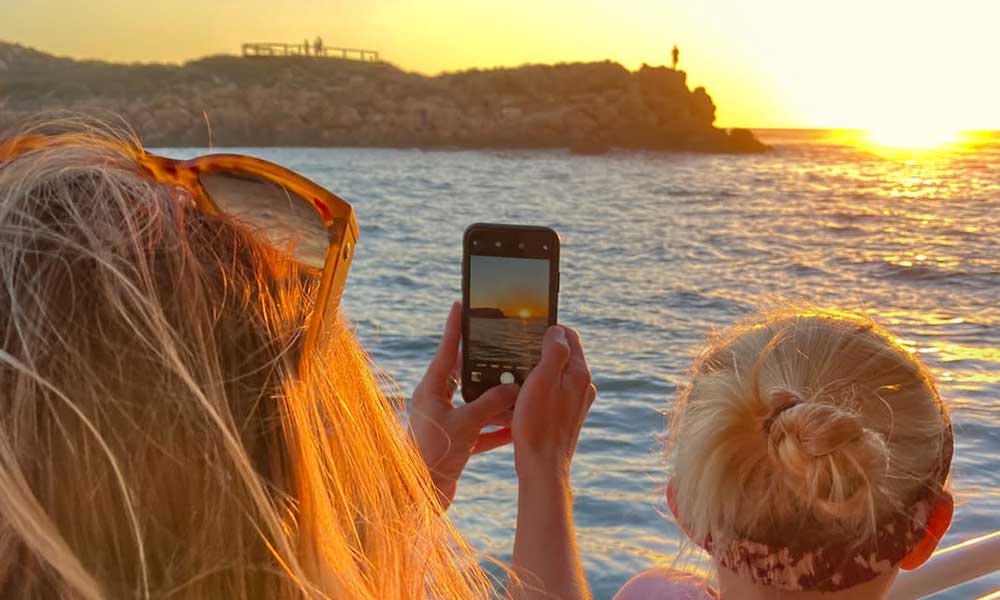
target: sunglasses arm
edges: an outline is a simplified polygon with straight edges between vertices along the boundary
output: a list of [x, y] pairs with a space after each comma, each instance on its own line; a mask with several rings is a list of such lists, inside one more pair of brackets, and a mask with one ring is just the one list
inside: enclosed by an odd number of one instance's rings
[[357, 227], [351, 218], [337, 218], [330, 227], [331, 242], [328, 251], [314, 310], [307, 327], [300, 367], [302, 371], [315, 362], [309, 358], [316, 348], [319, 338], [323, 331], [336, 320], [350, 266], [353, 259], [358, 235]]

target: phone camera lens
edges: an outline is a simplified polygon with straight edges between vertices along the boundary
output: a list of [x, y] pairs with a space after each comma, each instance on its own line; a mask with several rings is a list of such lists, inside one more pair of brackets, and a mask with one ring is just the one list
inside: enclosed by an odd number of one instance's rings
[[498, 241], [497, 240], [494, 244], [496, 248], [500, 248], [502, 246], [502, 242]]

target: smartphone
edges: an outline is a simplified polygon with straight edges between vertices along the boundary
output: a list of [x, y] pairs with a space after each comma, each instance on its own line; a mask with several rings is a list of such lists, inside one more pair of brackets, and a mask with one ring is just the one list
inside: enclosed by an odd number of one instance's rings
[[466, 229], [463, 242], [462, 393], [465, 402], [471, 402], [492, 387], [505, 383], [523, 383], [529, 372], [540, 361], [544, 333], [548, 327], [557, 323], [560, 239], [552, 228], [534, 226], [476, 223]]

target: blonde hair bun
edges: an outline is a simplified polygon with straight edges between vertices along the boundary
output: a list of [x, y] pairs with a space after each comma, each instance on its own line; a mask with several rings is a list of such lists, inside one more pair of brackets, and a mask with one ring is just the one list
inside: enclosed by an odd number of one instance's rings
[[690, 385], [683, 389], [675, 403], [667, 451], [677, 508], [692, 539], [721, 544], [740, 538], [778, 546], [794, 546], [807, 539], [861, 541], [874, 536], [877, 526], [909, 509], [936, 476], [949, 434], [950, 421], [926, 369], [886, 331], [862, 316], [813, 309], [785, 310], [759, 315], [712, 338], [695, 362]]
[[771, 392], [769, 399], [778, 410], [767, 418], [765, 431], [768, 441], [768, 453], [778, 474], [785, 479], [787, 487], [797, 493], [803, 505], [811, 504], [828, 517], [850, 524], [859, 524], [874, 512], [869, 502], [888, 467], [889, 451], [881, 434], [866, 427], [860, 414], [820, 401], [807, 402], [797, 393], [780, 389]]

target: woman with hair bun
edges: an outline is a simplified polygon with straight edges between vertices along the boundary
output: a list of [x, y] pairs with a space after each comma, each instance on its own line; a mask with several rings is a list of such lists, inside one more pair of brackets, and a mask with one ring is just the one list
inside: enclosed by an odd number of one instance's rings
[[765, 314], [722, 333], [708, 343], [695, 362], [691, 381], [675, 403], [667, 450], [671, 478], [666, 489], [670, 508], [684, 534], [711, 555], [719, 589], [668, 569], [655, 569], [636, 576], [618, 593], [617, 600], [646, 598], [799, 599], [880, 599], [886, 597], [899, 569], [914, 569], [928, 559], [952, 521], [953, 500], [946, 487], [954, 444], [949, 415], [926, 368], [888, 333], [866, 318], [838, 312], [812, 310]]

